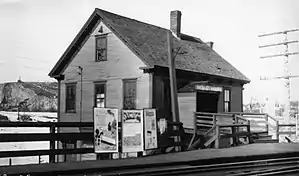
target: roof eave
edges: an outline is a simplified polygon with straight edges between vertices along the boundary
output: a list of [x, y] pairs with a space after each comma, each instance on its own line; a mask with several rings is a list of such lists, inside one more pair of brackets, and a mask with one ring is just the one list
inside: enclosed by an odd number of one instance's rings
[[[61, 66], [61, 65], [64, 60], [66, 56], [74, 46], [77, 43], [78, 39], [86, 29], [92, 20], [96, 17], [97, 13], [97, 10], [94, 10], [94, 11], [80, 30], [76, 36], [68, 47], [58, 61], [49, 73], [48, 76], [53, 77], [51, 78], [59, 77], [61, 75], [61, 71], [58, 70], [59, 66]], [[61, 70], [63, 70], [62, 68]]]

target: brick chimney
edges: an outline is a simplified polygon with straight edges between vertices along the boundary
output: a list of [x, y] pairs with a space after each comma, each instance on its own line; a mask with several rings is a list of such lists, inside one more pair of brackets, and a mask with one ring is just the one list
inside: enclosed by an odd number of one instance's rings
[[180, 11], [176, 10], [175, 11], [171, 11], [170, 16], [170, 29], [172, 32], [173, 33], [177, 36], [175, 37], [180, 37], [181, 29], [181, 17], [182, 15]]
[[209, 41], [211, 42], [206, 42], [206, 43], [209, 47], [213, 49], [214, 42]]

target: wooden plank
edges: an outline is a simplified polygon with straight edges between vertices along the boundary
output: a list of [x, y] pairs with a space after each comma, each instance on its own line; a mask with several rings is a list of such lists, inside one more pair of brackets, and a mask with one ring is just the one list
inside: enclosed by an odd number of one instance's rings
[[38, 141], [49, 141], [51, 140], [60, 141], [87, 140], [93, 140], [93, 133], [58, 133], [54, 134], [46, 133], [17, 133], [13, 134], [0, 134], [0, 142], [19, 142]]
[[220, 138], [228, 138], [243, 137], [249, 136], [252, 134], [249, 132], [244, 132], [246, 131], [242, 132], [238, 132], [234, 134], [225, 134], [220, 136]]
[[279, 124], [279, 127], [296, 127], [296, 124]]
[[213, 117], [205, 116], [196, 116], [196, 119], [206, 119], [213, 120]]
[[202, 127], [212, 127], [212, 125], [206, 124], [201, 124], [197, 123], [197, 128]]
[[208, 146], [217, 139], [217, 136], [215, 135], [207, 141], [204, 145], [206, 148]]
[[296, 132], [294, 131], [287, 131], [285, 132], [279, 132], [279, 135], [283, 135], [296, 134]]
[[266, 113], [260, 113], [246, 112], [225, 112], [228, 114], [232, 114], [245, 115], [266, 115]]
[[65, 149], [47, 150], [27, 150], [9, 151], [0, 151], [0, 158], [18, 157], [29, 156], [54, 155], [74, 154], [81, 154], [90, 153], [94, 153], [94, 148], [77, 148], [75, 149]]
[[193, 114], [198, 115], [208, 115], [213, 116], [214, 115], [219, 116], [217, 115], [226, 116], [234, 116], [232, 114], [222, 113], [215, 113], [201, 112], [196, 112]]
[[205, 134], [204, 132], [204, 137], [206, 137], [209, 133], [214, 131], [216, 127], [215, 124], [213, 127], [209, 129]]
[[0, 127], [49, 127], [53, 125], [56, 127], [93, 127], [93, 122], [1, 122], [0, 125]]
[[213, 125], [213, 121], [203, 120], [197, 120], [197, 123], [202, 124], [209, 124]]
[[249, 125], [245, 124], [226, 124], [228, 125], [224, 124], [226, 125], [216, 125], [219, 126], [220, 128], [231, 127], [246, 127]]
[[220, 143], [220, 127], [218, 126], [216, 126], [216, 133], [215, 137], [216, 135], [215, 144], [215, 148], [218, 149], [219, 149]]
[[248, 119], [258, 119], [265, 120], [264, 116], [243, 116], [243, 118]]

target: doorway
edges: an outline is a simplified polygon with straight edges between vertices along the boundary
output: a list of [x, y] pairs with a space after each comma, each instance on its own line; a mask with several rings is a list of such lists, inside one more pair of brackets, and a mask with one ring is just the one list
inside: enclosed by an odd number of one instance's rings
[[210, 92], [197, 92], [196, 95], [196, 112], [202, 112], [217, 113], [218, 111], [218, 103], [219, 95], [218, 93]]

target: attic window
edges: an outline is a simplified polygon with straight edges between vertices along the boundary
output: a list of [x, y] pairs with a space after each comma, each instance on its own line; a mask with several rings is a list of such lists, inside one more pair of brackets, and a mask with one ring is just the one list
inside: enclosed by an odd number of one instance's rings
[[96, 36], [96, 52], [95, 61], [98, 62], [103, 61], [107, 61], [107, 35], [98, 35], [100, 36]]

